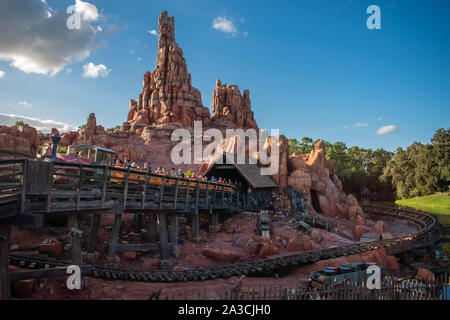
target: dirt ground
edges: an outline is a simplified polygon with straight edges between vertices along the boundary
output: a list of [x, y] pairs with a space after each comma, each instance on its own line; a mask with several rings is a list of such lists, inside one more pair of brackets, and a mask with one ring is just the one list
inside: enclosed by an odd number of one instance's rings
[[[210, 217], [204, 214], [201, 219], [200, 241], [190, 241], [190, 222], [184, 218], [180, 219], [180, 241], [173, 264], [171, 268], [175, 270], [195, 269], [207, 266], [217, 266], [230, 264], [230, 261], [221, 261], [209, 258], [202, 253], [208, 248], [218, 249], [222, 252], [231, 252], [238, 257], [235, 262], [258, 259], [257, 245], [262, 239], [256, 235], [256, 214], [248, 213], [240, 215], [234, 215], [221, 218], [222, 230], [218, 233], [209, 232]], [[125, 299], [148, 299], [155, 290], [162, 289], [161, 297], [184, 297], [187, 292], [206, 288], [213, 289], [233, 288], [237, 283], [240, 277], [200, 282], [174, 283], [165, 284], [116, 281], [106, 281], [101, 279], [87, 278], [87, 286], [79, 291], [71, 291], [66, 288], [66, 278], [37, 280], [31, 294], [24, 299]], [[293, 273], [283, 277], [279, 276], [262, 278], [245, 278], [242, 282], [243, 287], [274, 286], [290, 287], [305, 286], [312, 271], [329, 266], [337, 266], [350, 262], [362, 261], [383, 263], [395, 272], [399, 272], [394, 257], [386, 258], [386, 252], [364, 254], [322, 261], [309, 266], [300, 267]], [[64, 246], [63, 254], [55, 259], [69, 259], [70, 247], [67, 241], [67, 229], [63, 227], [47, 227], [35, 232], [14, 227], [11, 240], [12, 253], [19, 254], [37, 255], [40, 244], [60, 241]], [[288, 243], [300, 233], [294, 220], [281, 214], [272, 224], [271, 239], [276, 252], [271, 256], [303, 252], [300, 250], [293, 250]], [[124, 253], [118, 253], [121, 268], [145, 270], [159, 270], [160, 252], [137, 253], [135, 259], [126, 260]], [[141, 233], [137, 234], [132, 232], [132, 223], [133, 215], [124, 215], [120, 236], [120, 243], [145, 243], [149, 220], [144, 216]], [[98, 257], [95, 264], [107, 264], [106, 252], [111, 228], [114, 219], [114, 215], [102, 215], [97, 245]], [[315, 250], [352, 244], [356, 241], [323, 230], [312, 228], [315, 232], [320, 234], [319, 241], [307, 236]], [[388, 220], [389, 229], [394, 236], [404, 233], [414, 233], [413, 227]], [[82, 239], [83, 249], [87, 246], [90, 223], [90, 219], [82, 219], [81, 228], [84, 232]], [[354, 223], [350, 221], [339, 221], [347, 229], [354, 228]], [[234, 246], [239, 237], [241, 246]], [[245, 246], [250, 239], [249, 246]]]

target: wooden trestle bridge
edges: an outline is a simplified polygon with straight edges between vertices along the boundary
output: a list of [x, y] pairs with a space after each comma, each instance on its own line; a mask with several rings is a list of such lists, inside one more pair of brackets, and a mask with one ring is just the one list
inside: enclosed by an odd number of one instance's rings
[[[199, 214], [207, 214], [211, 216], [211, 226], [219, 225], [219, 216], [246, 211], [255, 207], [250, 197], [233, 186], [223, 184], [165, 176], [139, 171], [105, 166], [85, 165], [17, 159], [0, 161], [0, 283], [9, 283], [7, 265], [14, 264], [24, 268], [35, 268], [63, 267], [71, 264], [82, 265], [79, 224], [78, 219], [80, 215], [93, 215], [88, 247], [88, 252], [94, 252], [97, 245], [97, 235], [102, 214], [111, 214], [115, 216], [109, 240], [108, 255], [113, 256], [119, 251], [135, 251], [160, 250], [162, 263], [170, 259], [170, 249], [178, 243], [179, 221], [180, 214], [189, 217], [191, 221], [191, 237], [196, 238], [199, 232]], [[268, 259], [242, 262], [227, 266], [178, 271], [150, 271], [128, 270], [93, 265], [88, 271], [91, 276], [112, 279], [164, 282], [205, 280], [244, 274], [249, 275], [267, 274], [282, 269], [291, 268], [321, 260], [361, 253], [385, 247], [389, 254], [395, 254], [416, 248], [428, 246], [436, 242], [440, 234], [440, 226], [434, 217], [426, 213], [402, 209], [365, 205], [362, 209], [368, 217], [376, 219], [395, 219], [416, 226], [417, 230], [415, 234], [393, 239], [353, 244], [346, 246], [306, 252]], [[12, 219], [29, 214], [67, 214], [69, 219], [70, 240], [72, 244], [72, 262], [50, 261], [36, 258], [8, 255], [8, 241]], [[139, 222], [142, 215], [146, 214], [150, 217], [149, 234], [150, 244], [118, 244], [123, 213], [135, 213], [135, 227], [140, 230]], [[157, 229], [159, 225], [159, 242], [157, 242]]]
[[[219, 215], [240, 212], [247, 209], [247, 195], [231, 185], [149, 173], [147, 171], [114, 167], [38, 161], [20, 159], [0, 161], [0, 218], [30, 214], [67, 214], [69, 218], [69, 228], [78, 229], [78, 216], [84, 214], [89, 214], [93, 216], [88, 252], [94, 252], [96, 245], [101, 214], [110, 214], [115, 215], [111, 233], [108, 252], [109, 256], [114, 256], [117, 251], [130, 251], [151, 250], [160, 247], [162, 260], [168, 260], [170, 247], [178, 243], [179, 223], [179, 215], [188, 215], [192, 222], [192, 237], [197, 239], [199, 231], [199, 214], [203, 212], [211, 215], [211, 224], [216, 227], [219, 223]], [[118, 244], [118, 240], [122, 217], [125, 212], [135, 214], [135, 229], [140, 231], [141, 214], [150, 215], [149, 238], [154, 241], [148, 244], [134, 245]], [[159, 244], [156, 243], [157, 225], [159, 225]], [[171, 224], [169, 235], [167, 224]]]

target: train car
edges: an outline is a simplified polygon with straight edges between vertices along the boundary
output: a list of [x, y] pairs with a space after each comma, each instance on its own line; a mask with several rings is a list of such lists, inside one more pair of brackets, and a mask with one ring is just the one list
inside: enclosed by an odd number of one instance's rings
[[367, 270], [370, 266], [377, 265], [374, 263], [363, 263], [358, 262], [354, 263], [349, 263], [344, 265], [340, 267], [331, 267], [320, 270], [314, 271], [311, 274], [310, 281], [313, 288], [321, 289], [325, 286], [328, 287], [333, 285], [345, 283], [346, 282], [361, 283], [366, 281], [368, 277]]

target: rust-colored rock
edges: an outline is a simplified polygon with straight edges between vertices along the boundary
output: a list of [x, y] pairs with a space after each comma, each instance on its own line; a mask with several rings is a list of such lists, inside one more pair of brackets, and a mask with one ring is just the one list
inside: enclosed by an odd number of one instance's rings
[[128, 122], [133, 131], [140, 127], [152, 124], [159, 124], [178, 123], [184, 126], [193, 126], [194, 121], [202, 121], [204, 125], [209, 125], [211, 119], [209, 109], [203, 106], [200, 92], [192, 86], [191, 80], [191, 76], [188, 72], [187, 65], [182, 50], [175, 41], [175, 23], [173, 17], [169, 17], [167, 12], [163, 12], [159, 18], [159, 32], [158, 55], [156, 69], [152, 72], [148, 72], [144, 75], [143, 88], [141, 93], [137, 101], [131, 99], [128, 117]]
[[30, 279], [32, 280], [20, 280], [15, 282], [14, 289], [15, 294], [22, 298], [25, 298], [31, 296], [36, 284], [36, 280], [34, 279]]
[[239, 259], [241, 257], [238, 253], [228, 250], [217, 248], [212, 248], [208, 247], [203, 250], [203, 255], [204, 255], [209, 258], [216, 261], [229, 262], [233, 262]]
[[213, 120], [215, 123], [227, 128], [231, 127], [240, 128], [248, 128], [259, 129], [254, 118], [254, 114], [251, 110], [251, 103], [249, 90], [245, 90], [243, 96], [241, 93], [237, 85], [232, 85], [222, 84], [220, 80], [217, 79], [212, 101], [213, 116]]
[[136, 258], [136, 251], [124, 251], [123, 250], [122, 255], [125, 260], [135, 260]]
[[61, 255], [62, 255], [63, 249], [62, 243], [59, 241], [55, 240], [55, 241], [48, 243], [43, 243], [39, 245], [38, 250], [40, 254], [44, 253], [51, 257], [57, 257]]
[[0, 126], [0, 149], [11, 152], [27, 155], [34, 155], [39, 147], [40, 141], [36, 129], [27, 125], [23, 126], [13, 127], [4, 126]]
[[418, 272], [417, 273], [416, 278], [421, 280], [428, 281], [434, 281], [435, 278], [433, 273], [429, 270], [425, 268], [419, 268]]
[[258, 259], [262, 259], [272, 255], [274, 255], [278, 253], [278, 250], [272, 240], [262, 239], [261, 240], [260, 245], [260, 249], [257, 257]]

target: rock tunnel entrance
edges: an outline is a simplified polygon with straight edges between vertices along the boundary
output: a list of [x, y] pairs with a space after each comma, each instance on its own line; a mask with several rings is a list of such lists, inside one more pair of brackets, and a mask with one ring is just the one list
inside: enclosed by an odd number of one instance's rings
[[318, 192], [314, 190], [311, 190], [311, 202], [314, 209], [317, 213], [322, 213], [322, 211], [320, 205]]

